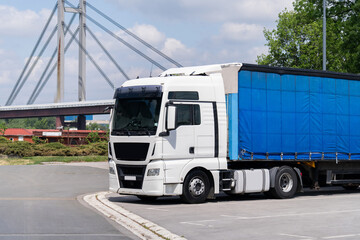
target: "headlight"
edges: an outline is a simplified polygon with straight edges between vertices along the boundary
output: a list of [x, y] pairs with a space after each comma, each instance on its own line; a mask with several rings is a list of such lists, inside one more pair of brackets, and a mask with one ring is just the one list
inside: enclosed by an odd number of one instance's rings
[[115, 174], [115, 171], [113, 167], [111, 165], [109, 168], [109, 173], [111, 174]]
[[151, 169], [148, 169], [147, 176], [159, 176], [160, 170], [160, 168], [155, 168]]

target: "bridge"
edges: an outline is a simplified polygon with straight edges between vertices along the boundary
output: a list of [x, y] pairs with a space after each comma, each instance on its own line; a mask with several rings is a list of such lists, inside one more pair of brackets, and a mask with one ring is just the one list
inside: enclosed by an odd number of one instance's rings
[[46, 104], [28, 105], [8, 106], [0, 107], [0, 119], [17, 118], [45, 117], [49, 117], [53, 116], [57, 117], [57, 126], [64, 126], [64, 116], [71, 116], [78, 115], [77, 129], [86, 129], [85, 115], [105, 114], [109, 113], [108, 108], [112, 108], [114, 104], [114, 100], [102, 100], [100, 101], [73, 102]]
[[[0, 107], [0, 119], [16, 118], [57, 116], [57, 126], [63, 125], [64, 116], [69, 116], [78, 115], [78, 129], [85, 129], [85, 115], [104, 114], [104, 109], [113, 105], [115, 100], [91, 101], [86, 101], [86, 59], [90, 62], [100, 74], [109, 87], [114, 90], [114, 82], [99, 65], [86, 47], [86, 37], [90, 36], [108, 58], [109, 64], [112, 64], [125, 79], [131, 79], [112, 55], [110, 50], [105, 47], [90, 28], [86, 21], [89, 21], [94, 26], [101, 30], [121, 44], [132, 50], [135, 54], [149, 62], [154, 66], [162, 70], [166, 69], [164, 66], [153, 58], [154, 53], [171, 64], [181, 68], [182, 65], [160, 51], [144, 40], [127, 29], [90, 3], [92, 0], [79, 0], [78, 7], [66, 0], [57, 0], [57, 1], [40, 35], [13, 88], [6, 102], [4, 107]], [[69, 48], [75, 42], [79, 48], [78, 63], [78, 102], [64, 103], [64, 92], [65, 54]], [[34, 69], [55, 35], [57, 32], [56, 46], [33, 90], [28, 100], [25, 105], [15, 106], [12, 105], [26, 84]], [[50, 79], [56, 80], [57, 88], [55, 99], [55, 103], [43, 104], [34, 104], [40, 94]], [[129, 36], [134, 40], [147, 49], [151, 50], [153, 56], [150, 56], [133, 45], [112, 31], [103, 23], [106, 22]], [[57, 23], [45, 41], [44, 37], [51, 24], [56, 12], [57, 12]], [[79, 25], [75, 30], [71, 30], [72, 23], [78, 14]], [[98, 20], [94, 17], [87, 14], [86, 8], [89, 8], [102, 19]], [[65, 13], [69, 13], [73, 15], [68, 22], [65, 21]], [[70, 39], [65, 44], [65, 38], [67, 34]], [[43, 41], [43, 47], [39, 46]], [[53, 73], [57, 70], [56, 74]]]

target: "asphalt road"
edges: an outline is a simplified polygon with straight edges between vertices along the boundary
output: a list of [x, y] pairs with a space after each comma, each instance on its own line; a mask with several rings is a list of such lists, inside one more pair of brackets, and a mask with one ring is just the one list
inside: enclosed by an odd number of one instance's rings
[[351, 240], [360, 239], [360, 190], [354, 191], [345, 191], [341, 188], [324, 188], [320, 191], [307, 191], [292, 199], [281, 200], [269, 199], [262, 194], [233, 197], [222, 195], [216, 199], [203, 204], [191, 205], [182, 203], [178, 197], [160, 198], [153, 202], [143, 202], [132, 196], [121, 196], [114, 194], [108, 195], [109, 200], [144, 218], [153, 222], [180, 236], [193, 240], [210, 239], [247, 239], [301, 240], [328, 239]]
[[84, 239], [88, 240], [103, 239], [107, 240], [116, 239], [137, 239], [134, 235], [123, 228], [112, 223], [102, 216], [81, 204], [77, 199], [78, 196], [83, 194], [101, 191], [107, 191], [108, 187], [108, 183], [107, 170], [90, 167], [68, 166], [47, 166], [38, 165], [34, 166], [0, 166], [0, 239], [18, 239], [22, 240], [25, 239], [31, 240], [40, 239]]

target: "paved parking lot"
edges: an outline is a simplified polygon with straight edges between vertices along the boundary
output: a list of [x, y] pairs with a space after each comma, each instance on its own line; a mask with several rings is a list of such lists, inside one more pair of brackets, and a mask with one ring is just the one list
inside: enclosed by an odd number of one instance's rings
[[292, 239], [296, 240], [315, 239], [360, 239], [360, 191], [345, 191], [340, 188], [324, 188], [320, 191], [307, 190], [293, 199], [281, 200], [268, 199], [262, 194], [256, 194], [244, 196], [232, 197], [221, 195], [216, 199], [203, 204], [193, 205], [183, 204], [178, 197], [160, 198], [153, 202], [143, 202], [132, 196], [122, 196], [115, 194], [108, 195], [109, 200], [126, 209], [165, 228], [178, 235], [190, 239]]
[[103, 191], [108, 189], [107, 169], [103, 169], [91, 167], [81, 167], [62, 164], [63, 165], [44, 166], [40, 165], [28, 166], [0, 166], [0, 239], [3, 240], [25, 239], [29, 240], [66, 239], [108, 240], [113, 239], [130, 239], [139, 239], [127, 230], [106, 220], [107, 219], [80, 203], [77, 198], [80, 195], [91, 192]]

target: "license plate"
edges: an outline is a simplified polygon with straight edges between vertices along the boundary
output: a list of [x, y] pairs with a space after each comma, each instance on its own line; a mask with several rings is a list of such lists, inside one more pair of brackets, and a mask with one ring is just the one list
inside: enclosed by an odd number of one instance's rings
[[124, 179], [130, 181], [136, 181], [136, 176], [124, 176]]

